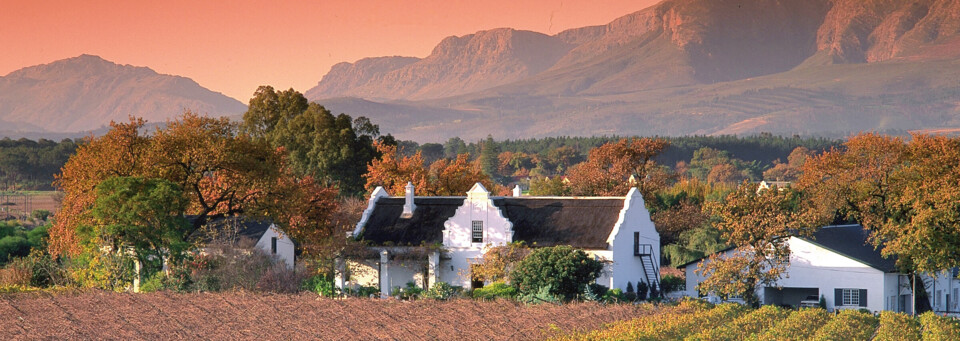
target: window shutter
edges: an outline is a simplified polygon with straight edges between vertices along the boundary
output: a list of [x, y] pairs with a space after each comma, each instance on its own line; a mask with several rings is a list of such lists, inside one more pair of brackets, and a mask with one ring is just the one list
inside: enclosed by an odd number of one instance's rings
[[867, 289], [860, 289], [859, 292], [859, 306], [862, 307], [867, 307]]
[[842, 306], [843, 304], [843, 300], [842, 289], [835, 289], [835, 294], [834, 305], [837, 306]]

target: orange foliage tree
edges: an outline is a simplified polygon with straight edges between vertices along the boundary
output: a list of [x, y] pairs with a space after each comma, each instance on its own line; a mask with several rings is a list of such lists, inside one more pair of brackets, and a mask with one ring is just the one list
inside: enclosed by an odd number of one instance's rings
[[412, 156], [404, 156], [397, 152], [397, 147], [376, 142], [375, 146], [382, 156], [379, 160], [373, 160], [368, 166], [366, 189], [371, 192], [376, 186], [382, 186], [390, 193], [396, 195], [404, 193], [407, 182], [413, 182], [418, 195], [442, 196], [447, 195], [462, 195], [478, 182], [482, 184], [493, 193], [505, 193], [506, 189], [494, 183], [490, 177], [482, 172], [478, 163], [470, 161], [468, 154], [460, 154], [454, 159], [439, 159], [428, 167], [424, 167], [422, 155], [419, 151]]
[[640, 138], [638, 139], [623, 139], [617, 142], [608, 143], [591, 150], [586, 161], [572, 167], [568, 173], [569, 184], [572, 194], [587, 196], [621, 196], [626, 194], [633, 185], [627, 182], [631, 175], [637, 180], [636, 186], [646, 196], [666, 184], [649, 175], [656, 173], [657, 165], [652, 159], [670, 144], [666, 141], [661, 139]]
[[211, 220], [221, 217], [239, 215], [271, 217], [290, 236], [302, 245], [311, 243], [318, 230], [326, 230], [324, 215], [336, 201], [332, 199], [336, 190], [316, 185], [311, 177], [296, 177], [286, 170], [284, 152], [237, 132], [237, 126], [225, 119], [207, 118], [188, 112], [159, 130], [151, 137], [142, 134], [143, 120], [133, 118], [129, 124], [111, 123], [112, 129], [102, 137], [89, 139], [65, 165], [55, 184], [65, 193], [61, 209], [50, 232], [50, 250], [53, 255], [76, 255], [80, 250], [75, 229], [90, 222], [89, 210], [96, 197], [94, 190], [98, 184], [112, 176], [135, 176], [164, 179], [180, 185], [188, 201], [187, 214], [195, 216], [191, 228], [186, 231], [184, 238]]

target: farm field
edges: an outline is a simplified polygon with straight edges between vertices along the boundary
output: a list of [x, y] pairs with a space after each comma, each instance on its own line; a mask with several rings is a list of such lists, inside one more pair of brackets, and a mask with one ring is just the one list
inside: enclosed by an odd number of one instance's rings
[[609, 324], [598, 330], [558, 336], [553, 340], [905, 340], [960, 340], [960, 324], [957, 320], [928, 313], [915, 317], [898, 313], [884, 312], [878, 317], [872, 314], [853, 310], [843, 310], [837, 315], [818, 308], [797, 310], [784, 309], [773, 306], [764, 306], [758, 309], [750, 309], [737, 304], [725, 304], [714, 306], [699, 302], [687, 301], [675, 306], [659, 308], [657, 313], [625, 321]]
[[314, 294], [278, 295], [243, 293], [203, 293], [195, 294], [160, 293], [138, 294], [101, 292], [59, 294], [33, 293], [0, 295], [0, 340], [70, 339], [195, 339], [228, 340], [363, 339], [412, 340], [435, 339], [482, 340], [523, 340], [548, 338], [565, 332], [588, 331], [616, 321], [631, 319], [654, 311], [647, 306], [574, 303], [560, 306], [548, 304], [529, 306], [509, 301], [484, 301], [465, 300], [439, 301], [429, 300], [409, 301], [358, 299], [339, 300], [320, 298]]

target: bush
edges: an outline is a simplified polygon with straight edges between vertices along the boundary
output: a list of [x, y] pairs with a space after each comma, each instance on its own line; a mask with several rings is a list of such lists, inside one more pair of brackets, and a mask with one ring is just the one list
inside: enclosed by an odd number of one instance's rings
[[557, 246], [537, 249], [533, 251], [517, 265], [511, 273], [512, 282], [524, 295], [537, 294], [543, 288], [550, 288], [550, 293], [568, 300], [573, 298], [582, 292], [585, 286], [594, 281], [599, 277], [603, 267], [602, 263], [580, 250], [567, 246]]
[[906, 314], [888, 311], [883, 311], [880, 315], [880, 324], [875, 336], [874, 340], [879, 341], [898, 341], [921, 340], [920, 323], [914, 318]]
[[684, 278], [677, 276], [667, 275], [660, 279], [661, 287], [663, 293], [668, 293], [683, 290], [686, 283]]
[[479, 289], [474, 289], [471, 296], [476, 299], [490, 300], [498, 298], [502, 298], [513, 299], [517, 294], [517, 289], [514, 287], [502, 282], [494, 282]]
[[549, 285], [539, 289], [538, 291], [534, 293], [522, 294], [518, 296], [518, 300], [523, 303], [532, 304], [548, 303], [561, 304], [561, 298], [556, 295], [552, 294], [551, 288]]
[[638, 281], [637, 288], [637, 298], [642, 301], [647, 299], [649, 288], [646, 282]]
[[379, 297], [380, 293], [380, 289], [376, 287], [372, 286], [362, 286], [355, 288], [344, 288], [343, 293], [344, 295], [354, 297], [364, 297], [364, 298], [373, 296], [374, 297]]
[[324, 297], [335, 297], [338, 293], [335, 286], [334, 280], [325, 275], [317, 274], [306, 279], [302, 284], [303, 289], [317, 294]]
[[609, 290], [603, 295], [603, 300], [607, 302], [613, 303], [617, 303], [625, 301], [624, 295], [621, 289], [617, 288]]
[[951, 318], [938, 316], [932, 312], [927, 312], [920, 315], [920, 322], [922, 326], [922, 336], [923, 340], [957, 340], [960, 335], [960, 322]]
[[395, 296], [400, 299], [409, 300], [414, 300], [420, 298], [421, 294], [423, 293], [423, 289], [417, 286], [414, 282], [410, 281], [411, 282], [407, 282], [405, 287], [395, 287], [391, 293]]
[[424, 299], [425, 298], [437, 300], [446, 300], [461, 296], [462, 288], [453, 286], [445, 282], [437, 282], [423, 294]]

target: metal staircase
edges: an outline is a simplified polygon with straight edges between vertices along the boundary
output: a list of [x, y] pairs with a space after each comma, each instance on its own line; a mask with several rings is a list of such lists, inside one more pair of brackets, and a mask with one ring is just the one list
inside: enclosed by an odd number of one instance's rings
[[642, 268], [646, 282], [651, 288], [655, 286], [662, 294], [662, 289], [660, 282], [659, 262], [652, 257], [654, 256], [653, 249], [653, 245], [649, 244], [639, 244], [639, 239], [634, 245], [634, 255], [640, 258]]

